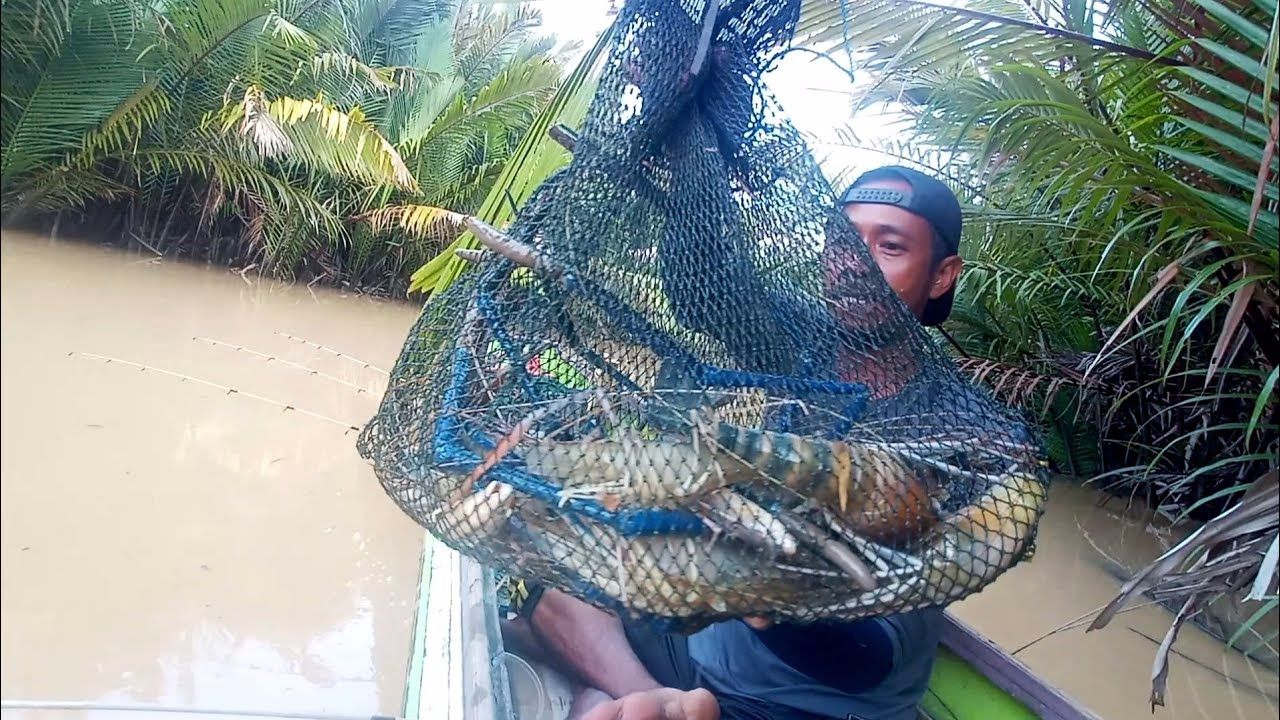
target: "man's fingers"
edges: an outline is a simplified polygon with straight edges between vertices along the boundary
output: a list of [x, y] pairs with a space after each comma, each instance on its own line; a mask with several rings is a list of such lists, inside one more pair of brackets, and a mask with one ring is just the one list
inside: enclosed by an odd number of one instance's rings
[[718, 703], [708, 690], [700, 688], [683, 694], [679, 701], [681, 706], [682, 714], [677, 718], [668, 718], [664, 720], [719, 720], [720, 714]]
[[582, 716], [580, 720], [622, 720], [622, 710], [623, 706], [622, 701], [615, 700], [595, 707]]
[[663, 703], [646, 693], [639, 693], [605, 703], [593, 709], [582, 717], [582, 720], [668, 720]]
[[711, 693], [704, 689], [685, 692], [669, 688], [637, 693], [597, 706], [583, 716], [581, 720], [720, 720], [718, 704]]

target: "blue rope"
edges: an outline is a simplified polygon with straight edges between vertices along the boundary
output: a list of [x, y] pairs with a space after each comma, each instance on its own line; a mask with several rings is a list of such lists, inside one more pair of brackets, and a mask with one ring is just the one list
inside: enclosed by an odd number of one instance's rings
[[609, 609], [619, 618], [626, 618], [634, 629], [643, 628], [655, 635], [661, 635], [673, 632], [678, 632], [680, 628], [679, 620], [650, 615], [646, 613], [638, 616], [629, 610], [623, 602], [605, 593], [597, 586], [578, 575], [572, 583], [575, 593], [588, 602], [594, 603]]
[[691, 354], [666, 339], [667, 334], [657, 329], [648, 321], [622, 302], [608, 293], [600, 290], [589, 283], [578, 280], [574, 274], [566, 272], [563, 277], [563, 282], [568, 290], [580, 292], [596, 304], [606, 310], [607, 314], [620, 322], [624, 329], [635, 338], [642, 338], [660, 355], [679, 359], [684, 362], [693, 365], [696, 361]]
[[[478, 480], [472, 491], [478, 492], [493, 480], [506, 483], [525, 494], [543, 501], [566, 512], [569, 518], [580, 515], [612, 527], [625, 537], [649, 535], [672, 535], [701, 536], [706, 530], [706, 526], [698, 515], [689, 511], [649, 508], [610, 510], [597, 501], [580, 498], [567, 499], [561, 506], [562, 488], [533, 474], [499, 463]], [[437, 461], [442, 463], [478, 465], [480, 459], [460, 445], [456, 437], [444, 437], [440, 422], [437, 426], [436, 445]], [[475, 436], [474, 441], [484, 446], [490, 443]], [[450, 423], [446, 430], [456, 427], [458, 423]]]
[[455, 439], [460, 435], [460, 423], [458, 416], [462, 406], [463, 388], [470, 364], [471, 354], [460, 344], [455, 351], [450, 381], [443, 394], [441, 405], [437, 413], [432, 441], [432, 452], [436, 464], [441, 467], [479, 463], [479, 457], [459, 446]]
[[558, 486], [523, 470], [507, 467], [500, 463], [487, 473], [492, 478], [511, 485], [521, 492], [571, 513], [581, 515], [610, 526], [626, 537], [668, 534], [698, 536], [705, 532], [706, 526], [698, 515], [688, 511], [652, 508], [630, 509], [611, 511], [597, 501], [579, 498], [568, 499], [561, 506], [562, 490]]
[[[472, 491], [478, 492], [492, 480], [502, 481], [528, 495], [613, 527], [625, 536], [659, 534], [700, 535], [707, 529], [700, 517], [690, 511], [648, 508], [611, 511], [597, 501], [577, 498], [569, 499], [561, 506], [562, 488], [535, 475], [509, 466], [510, 461], [505, 458], [503, 462], [492, 468], [478, 481]], [[460, 345], [455, 352], [452, 376], [443, 398], [434, 431], [432, 449], [437, 466], [477, 466], [482, 459], [465, 447], [461, 441], [463, 429], [457, 413], [461, 410], [462, 388], [469, 368], [470, 352]], [[473, 433], [472, 440], [476, 447], [492, 450], [494, 445], [479, 433]]]
[[861, 417], [866, 408], [868, 398], [865, 394], [855, 397], [843, 410], [839, 419], [828, 434], [828, 439], [840, 439], [846, 437], [850, 432], [854, 423]]
[[607, 374], [616, 382], [629, 391], [639, 393], [643, 392], [641, 387], [623, 373], [607, 362], [595, 352], [584, 346], [578, 346], [574, 349], [593, 365]]

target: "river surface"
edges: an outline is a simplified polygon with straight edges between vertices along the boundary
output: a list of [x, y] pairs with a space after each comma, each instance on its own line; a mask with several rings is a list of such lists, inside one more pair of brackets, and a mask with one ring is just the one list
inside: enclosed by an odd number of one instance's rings
[[[302, 712], [401, 714], [423, 533], [391, 503], [355, 449], [355, 432], [374, 412], [386, 374], [279, 333], [342, 351], [380, 369], [390, 367], [416, 314], [411, 306], [299, 286], [291, 287], [216, 269], [5, 232], [3, 237], [2, 550], [2, 693], [5, 700], [83, 700]], [[4, 711], [4, 720], [62, 718], [118, 720], [122, 713]], [[277, 358], [273, 361], [206, 340], [228, 343]], [[196, 379], [239, 390], [231, 395]], [[142, 364], [151, 371], [94, 356]]]
[[[354, 449], [355, 432], [372, 414], [393, 361], [417, 312], [409, 305], [243, 277], [225, 269], [154, 260], [118, 251], [5, 232], [3, 240], [3, 303], [2, 693], [5, 699], [92, 700], [301, 712], [398, 714], [401, 709], [422, 535], [391, 502]], [[1195, 626], [1186, 626], [1174, 647], [1166, 706], [1152, 714], [1147, 704], [1150, 663], [1172, 613], [1156, 605], [1118, 615], [1106, 629], [1086, 634], [1084, 625], [1050, 635], [1016, 654], [1034, 670], [1107, 720], [1275, 718], [1276, 673], [1241, 657]], [[951, 607], [954, 613], [1011, 652], [1106, 604], [1121, 584], [1114, 567], [1139, 568], [1186, 533], [1113, 503], [1100, 510], [1093, 490], [1058, 482], [1052, 491], [1036, 555], [983, 592]], [[4, 718], [116, 720], [121, 713], [4, 712]]]
[[[1275, 719], [1280, 688], [1274, 671], [1241, 655], [1190, 622], [1184, 625], [1172, 650], [1165, 706], [1152, 713], [1148, 702], [1152, 661], [1174, 614], [1138, 596], [1104, 628], [1086, 633], [1087, 625], [1114, 596], [1127, 577], [1185, 537], [1192, 528], [1170, 525], [1115, 497], [1100, 509], [1104, 496], [1092, 488], [1060, 480], [1051, 487], [1034, 557], [1004, 574], [983, 591], [951, 606], [952, 613], [1015, 656], [1048, 681], [1106, 720], [1154, 719], [1185, 720]], [[1048, 634], [1085, 616], [1078, 627]], [[1260, 625], [1275, 628], [1275, 612]]]

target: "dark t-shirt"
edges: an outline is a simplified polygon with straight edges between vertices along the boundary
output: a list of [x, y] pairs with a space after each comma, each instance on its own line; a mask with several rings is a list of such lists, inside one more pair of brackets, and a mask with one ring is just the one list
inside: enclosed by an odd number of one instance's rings
[[733, 697], [738, 704], [759, 705], [762, 715], [777, 720], [810, 720], [815, 717], [848, 720], [913, 720], [928, 684], [944, 618], [942, 609], [934, 608], [852, 622], [804, 626], [775, 626], [759, 632], [737, 619], [711, 625], [689, 637], [689, 651], [701, 683], [718, 695]]

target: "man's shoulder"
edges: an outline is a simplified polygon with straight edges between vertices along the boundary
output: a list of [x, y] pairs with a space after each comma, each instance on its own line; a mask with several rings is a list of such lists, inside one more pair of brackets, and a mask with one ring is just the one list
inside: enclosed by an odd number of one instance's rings
[[879, 619], [890, 631], [898, 657], [905, 657], [922, 652], [932, 654], [935, 650], [945, 624], [945, 609], [941, 607], [929, 607], [880, 617]]

